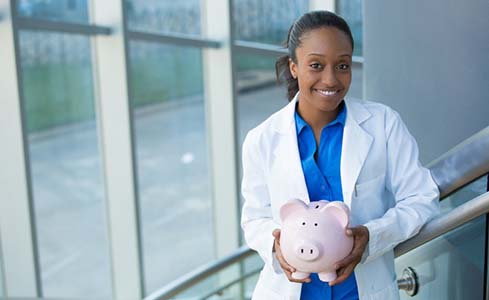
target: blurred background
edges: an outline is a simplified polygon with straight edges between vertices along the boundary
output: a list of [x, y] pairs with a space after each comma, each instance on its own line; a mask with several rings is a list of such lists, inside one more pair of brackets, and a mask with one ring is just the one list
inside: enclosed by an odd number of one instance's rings
[[[428, 163], [470, 135], [489, 125], [489, 65], [488, 4], [484, 1], [412, 1], [405, 3], [386, 1], [338, 0], [334, 1], [292, 0], [127, 0], [123, 1], [67, 0], [0, 0], [0, 149], [0, 250], [0, 297], [20, 297], [98, 299], [137, 299], [148, 295], [181, 276], [230, 253], [243, 245], [239, 223], [240, 146], [247, 132], [287, 103], [285, 87], [276, 83], [274, 65], [276, 58], [285, 52], [282, 44], [293, 21], [303, 13], [317, 9], [331, 10], [344, 17], [351, 27], [355, 40], [353, 80], [348, 96], [383, 102], [398, 110], [419, 143], [423, 163]], [[220, 278], [214, 278], [186, 293], [183, 298], [195, 298], [201, 291], [218, 285]], [[253, 280], [244, 289], [252, 290]]]

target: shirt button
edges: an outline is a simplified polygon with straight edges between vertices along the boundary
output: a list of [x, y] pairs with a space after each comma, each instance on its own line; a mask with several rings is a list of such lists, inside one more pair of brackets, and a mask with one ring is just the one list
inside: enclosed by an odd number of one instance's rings
[[321, 185], [321, 189], [323, 192], [326, 188], [325, 185]]

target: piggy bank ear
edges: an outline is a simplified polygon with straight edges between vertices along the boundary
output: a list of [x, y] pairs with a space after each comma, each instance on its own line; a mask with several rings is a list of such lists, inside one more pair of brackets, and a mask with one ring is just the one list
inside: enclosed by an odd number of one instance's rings
[[334, 201], [329, 203], [321, 209], [321, 212], [326, 212], [330, 215], [337, 219], [340, 222], [341, 226], [346, 228], [349, 222], [349, 209], [347, 205], [346, 205], [342, 202], [338, 201]]
[[304, 212], [307, 208], [307, 206], [303, 201], [296, 199], [294, 199], [289, 201], [280, 208], [280, 217], [283, 222], [292, 212], [300, 211], [303, 210]]

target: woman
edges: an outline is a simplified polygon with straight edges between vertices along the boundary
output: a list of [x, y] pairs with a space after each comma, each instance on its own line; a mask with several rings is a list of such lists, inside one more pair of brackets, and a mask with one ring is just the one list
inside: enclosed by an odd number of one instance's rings
[[[277, 77], [286, 79], [289, 104], [248, 133], [243, 145], [243, 170], [242, 193], [245, 200], [242, 212], [242, 225], [248, 245], [259, 253], [265, 263], [252, 298], [262, 300], [279, 299], [399, 299], [394, 268], [394, 246], [415, 235], [425, 223], [438, 213], [438, 190], [428, 170], [419, 165], [417, 144], [396, 112], [382, 104], [345, 98], [351, 82], [351, 68], [354, 43], [349, 27], [343, 19], [330, 12], [317, 11], [304, 14], [290, 28], [287, 40], [288, 55], [279, 58], [276, 65]], [[279, 244], [280, 230], [279, 208], [293, 197], [308, 202], [322, 199], [342, 201], [351, 208], [350, 225], [346, 233], [354, 237], [354, 246], [351, 254], [336, 264], [338, 279], [328, 283], [321, 282], [315, 273], [303, 280], [294, 280], [290, 274], [295, 271], [283, 258]]]

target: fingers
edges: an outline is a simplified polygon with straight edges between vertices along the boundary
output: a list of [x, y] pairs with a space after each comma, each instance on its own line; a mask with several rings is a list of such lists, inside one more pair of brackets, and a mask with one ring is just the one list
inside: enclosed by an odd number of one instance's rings
[[337, 270], [337, 278], [329, 283], [330, 286], [333, 286], [341, 283], [347, 279], [352, 273], [356, 264], [351, 264], [342, 269]]
[[280, 242], [280, 229], [275, 229], [272, 234], [275, 238], [274, 243], [274, 248], [276, 255], [276, 257], [279, 263], [283, 270], [291, 273], [297, 271], [292, 266], [287, 263], [281, 251]]
[[299, 283], [307, 283], [311, 281], [309, 277], [304, 279], [295, 279], [292, 277], [292, 273], [296, 272], [296, 269], [287, 263], [281, 251], [280, 242], [280, 233], [281, 233], [280, 229], [275, 229], [272, 233], [275, 239], [274, 242], [274, 248], [276, 255], [276, 257], [280, 265], [287, 277], [289, 281]]
[[335, 264], [335, 269], [338, 270], [343, 268], [354, 263], [358, 260], [359, 262], [358, 256], [353, 254], [351, 254], [339, 261]]
[[292, 277], [292, 272], [285, 270], [284, 269], [284, 273], [285, 273], [287, 277], [290, 282], [303, 283], [307, 283], [311, 282], [311, 279], [308, 277], [304, 279], [296, 279]]
[[368, 242], [369, 238], [369, 232], [366, 226], [357, 226], [355, 227], [351, 227], [346, 229], [346, 235], [354, 237], [356, 239], [366, 239]]

